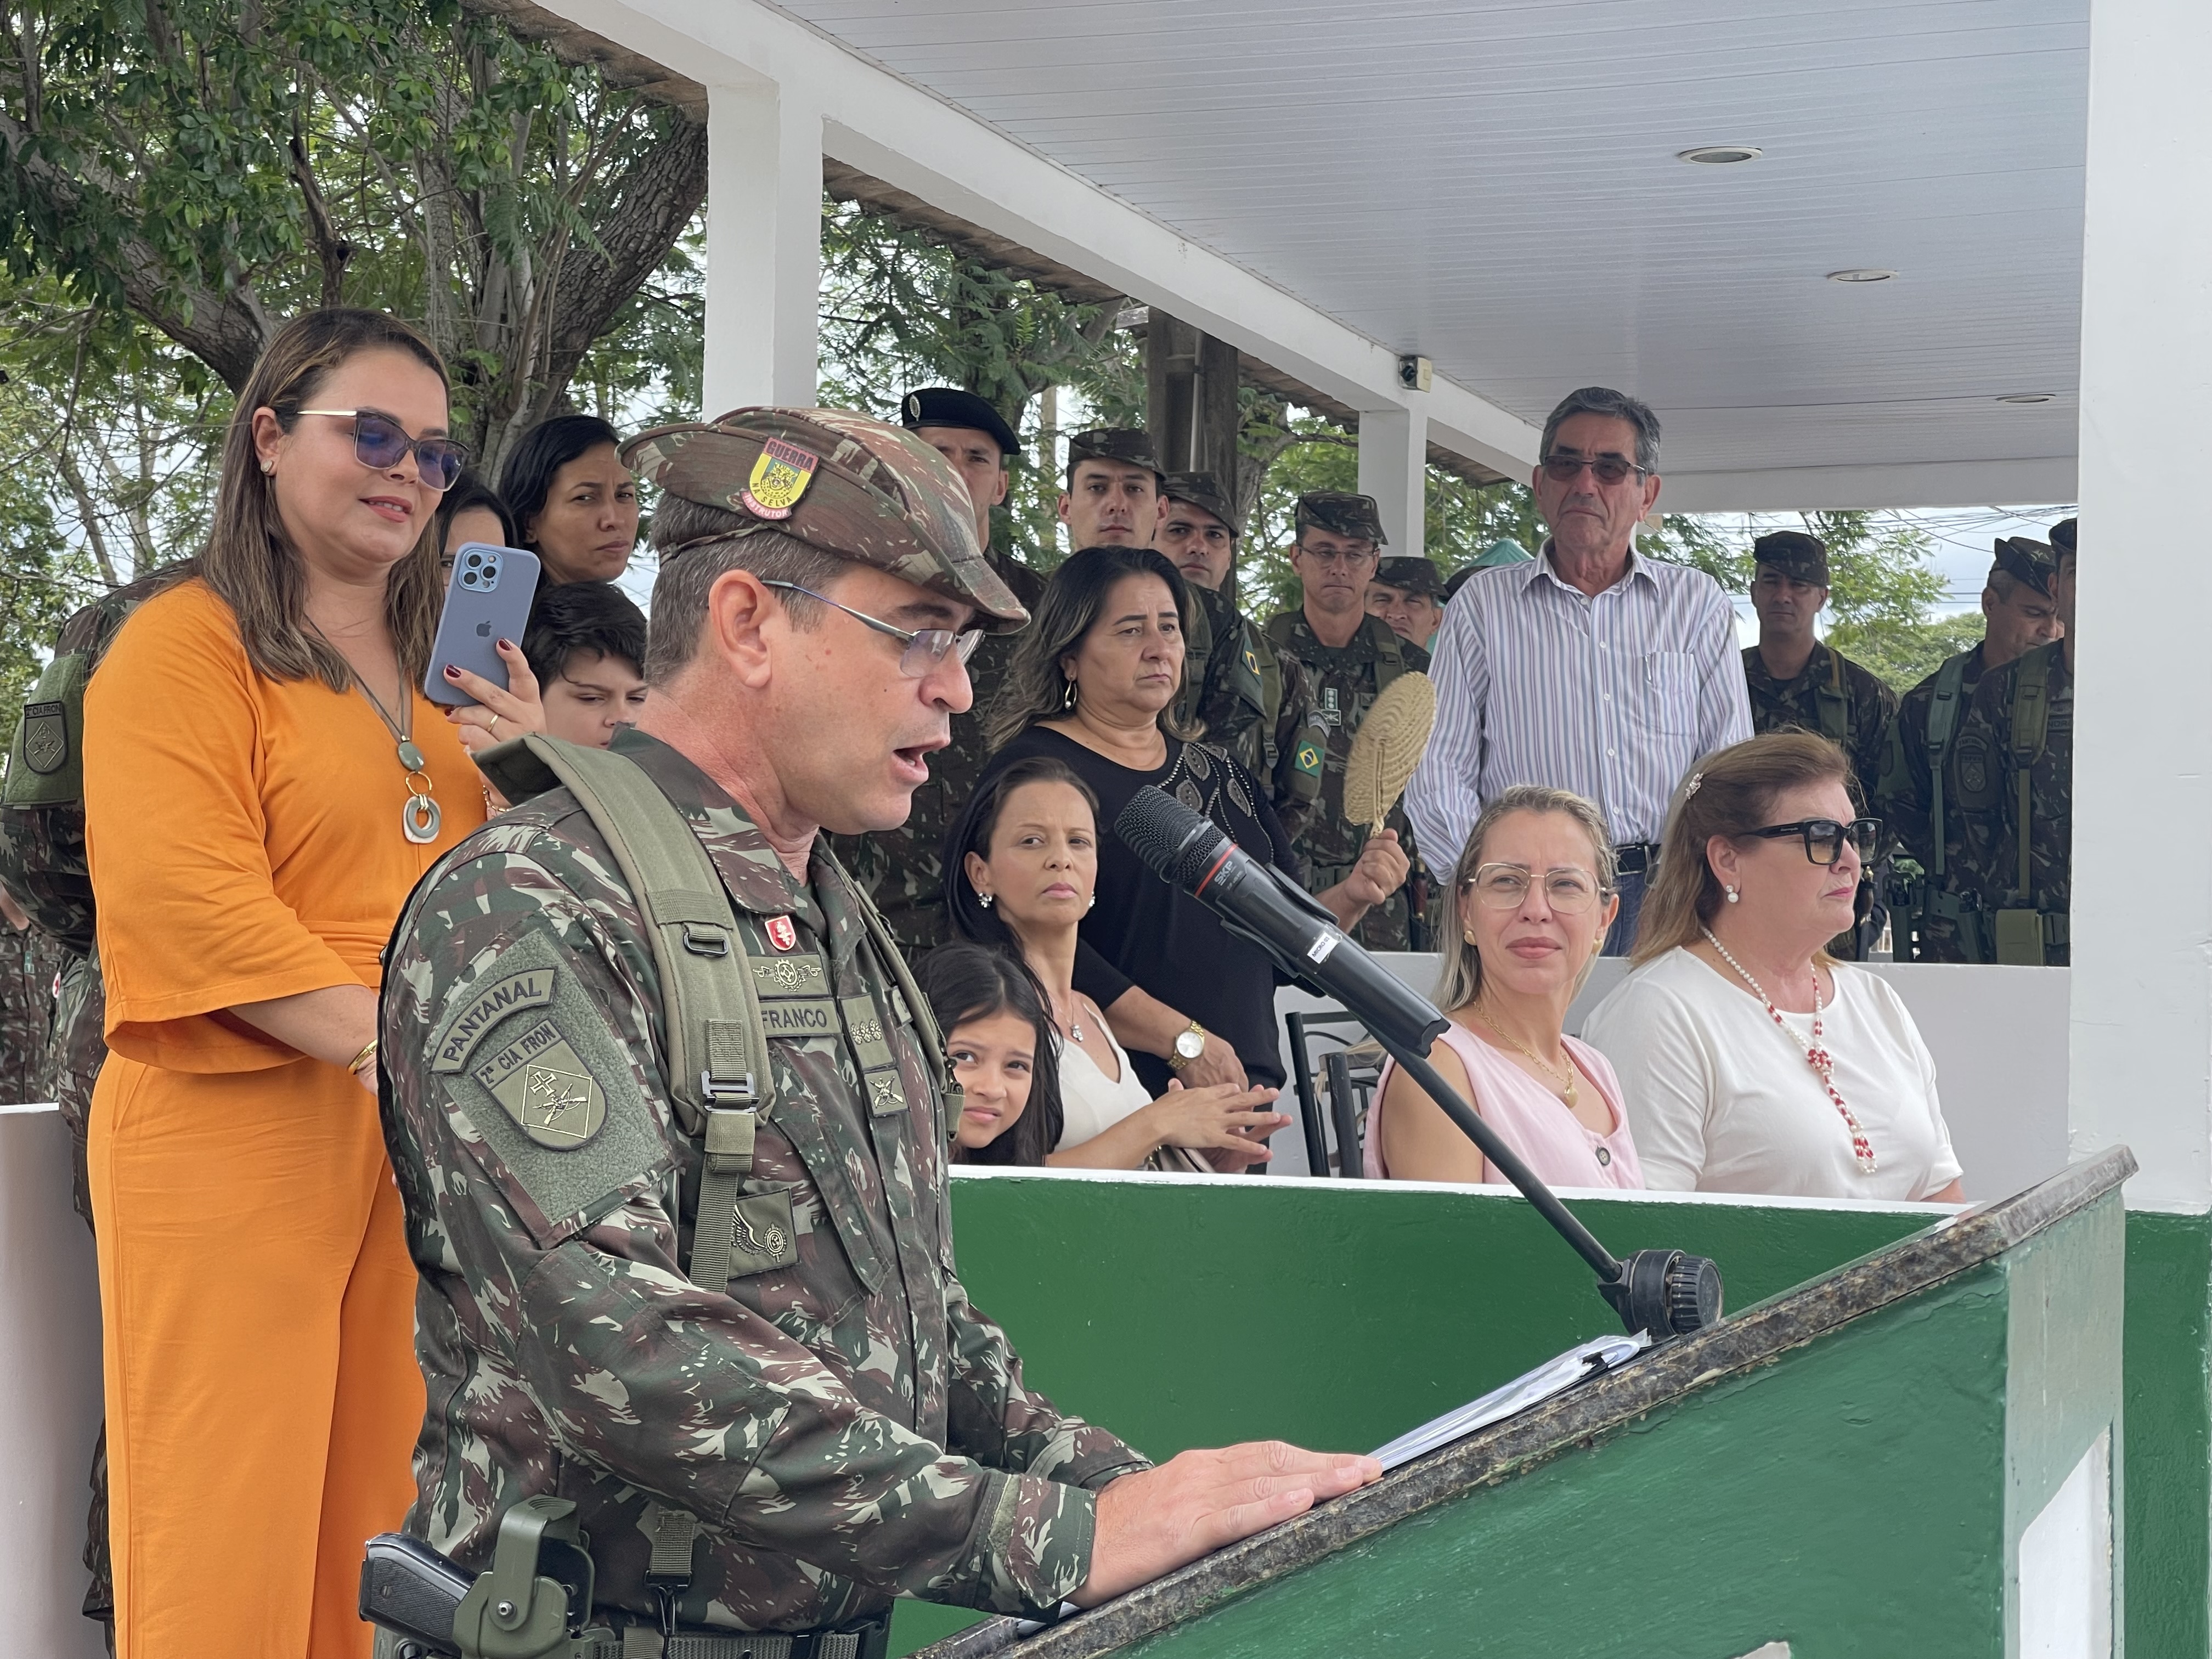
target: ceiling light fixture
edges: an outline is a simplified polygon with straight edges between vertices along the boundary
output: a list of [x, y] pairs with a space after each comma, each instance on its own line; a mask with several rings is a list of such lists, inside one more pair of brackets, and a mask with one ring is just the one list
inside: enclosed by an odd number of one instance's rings
[[2054, 401], [2057, 394], [2047, 392], [2025, 392], [1999, 396], [1995, 400], [2002, 404], [2021, 406], [2046, 404]]
[[1763, 154], [1762, 149], [1747, 145], [1718, 144], [1698, 146], [1678, 152], [1675, 158], [1682, 162], [1702, 165], [1731, 165], [1759, 159]]
[[1851, 268], [1826, 272], [1826, 281], [1845, 283], [1875, 283], [1893, 280], [1899, 275], [1896, 270], [1879, 268]]

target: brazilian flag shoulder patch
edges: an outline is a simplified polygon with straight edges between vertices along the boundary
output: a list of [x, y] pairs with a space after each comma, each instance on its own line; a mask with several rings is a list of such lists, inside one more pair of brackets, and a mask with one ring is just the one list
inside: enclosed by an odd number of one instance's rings
[[1309, 739], [1300, 743], [1295, 753], [1294, 764], [1297, 770], [1310, 776], [1320, 777], [1323, 770], [1323, 752], [1317, 742]]

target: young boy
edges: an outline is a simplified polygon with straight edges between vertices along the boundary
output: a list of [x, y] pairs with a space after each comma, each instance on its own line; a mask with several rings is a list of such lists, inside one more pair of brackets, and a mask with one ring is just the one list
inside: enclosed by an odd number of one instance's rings
[[539, 684], [548, 734], [584, 745], [606, 747], [619, 726], [635, 722], [647, 694], [641, 667], [647, 650], [647, 619], [626, 595], [608, 582], [582, 581], [542, 588], [533, 606], [523, 642], [524, 653]]

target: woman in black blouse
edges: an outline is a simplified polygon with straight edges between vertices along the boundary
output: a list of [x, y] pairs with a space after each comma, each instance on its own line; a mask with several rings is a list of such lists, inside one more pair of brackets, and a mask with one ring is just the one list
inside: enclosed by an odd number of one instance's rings
[[[1097, 903], [1084, 922], [1074, 987], [1099, 1006], [1155, 1095], [1175, 1076], [1191, 1087], [1218, 1083], [1278, 1086], [1284, 1081], [1273, 1014], [1274, 970], [1261, 951], [1231, 936], [1206, 907], [1153, 876], [1109, 829], [1136, 790], [1157, 784], [1216, 823], [1251, 855], [1299, 876], [1291, 844], [1261, 792], [1238, 763], [1178, 726], [1170, 711], [1182, 683], [1185, 626], [1194, 603], [1176, 568], [1152, 549], [1100, 545], [1079, 551], [1055, 571], [1021, 641], [988, 728], [995, 752], [983, 779], [1030, 755], [1062, 760], [1098, 796]], [[1404, 881], [1408, 864], [1390, 831], [1370, 840], [1350, 877], [1316, 896], [1348, 928]], [[946, 884], [956, 926], [976, 909], [976, 896], [957, 876]], [[967, 827], [955, 824], [945, 868], [957, 872]]]

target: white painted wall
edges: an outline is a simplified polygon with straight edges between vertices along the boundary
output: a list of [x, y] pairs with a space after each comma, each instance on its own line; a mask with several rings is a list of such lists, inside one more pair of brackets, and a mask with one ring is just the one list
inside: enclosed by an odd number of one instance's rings
[[[2127, 1189], [2130, 1206], [2202, 1211], [2212, 1203], [2212, 865], [2195, 851], [2212, 813], [2212, 653], [2205, 651], [2202, 620], [2212, 609], [2212, 567], [2170, 516], [2174, 491], [2203, 475], [2201, 459], [2178, 460], [2171, 448], [2179, 422], [2212, 401], [2212, 215], [2175, 210], [2175, 181], [2212, 176], [2212, 7], [2202, 0], [2095, 0], [2091, 9], [2080, 441], [2084, 569], [2078, 596], [2079, 672], [2074, 765], [2072, 1138], [2077, 1154], [2124, 1141], [2142, 1165]], [[2160, 834], [2179, 836], [2183, 856], [2160, 859], [2149, 848]]]
[[[1943, 1110], [1964, 1171], [1965, 1193], [1975, 1202], [2008, 1196], [2056, 1172], [2068, 1163], [2067, 1115], [2069, 969], [1876, 963], [1868, 965], [1897, 988], [1936, 1059]], [[1601, 959], [1568, 1018], [1571, 1032], [1627, 971], [1625, 960]], [[1380, 957], [1403, 981], [1426, 996], [1434, 986], [1436, 957], [1394, 952]], [[1286, 1174], [1307, 1173], [1303, 1132], [1296, 1121], [1271, 1141], [1274, 1170]], [[1278, 993], [1279, 1012], [1329, 1006], [1304, 992], [1289, 988]], [[1297, 1103], [1287, 1086], [1279, 1109], [1297, 1117]]]
[[2021, 1537], [2018, 1561], [2019, 1605], [2018, 1659], [2108, 1659], [2113, 1649], [2113, 1531], [2112, 1514], [2111, 1432], [2102, 1432]]
[[48, 1106], [0, 1106], [0, 1611], [8, 1629], [7, 1650], [42, 1659], [103, 1659], [100, 1627], [80, 1614], [88, 1578], [81, 1559], [88, 1498], [87, 1476], [101, 1411], [102, 1389], [96, 1268], [91, 1235], [71, 1205], [69, 1138], [57, 1111]]

